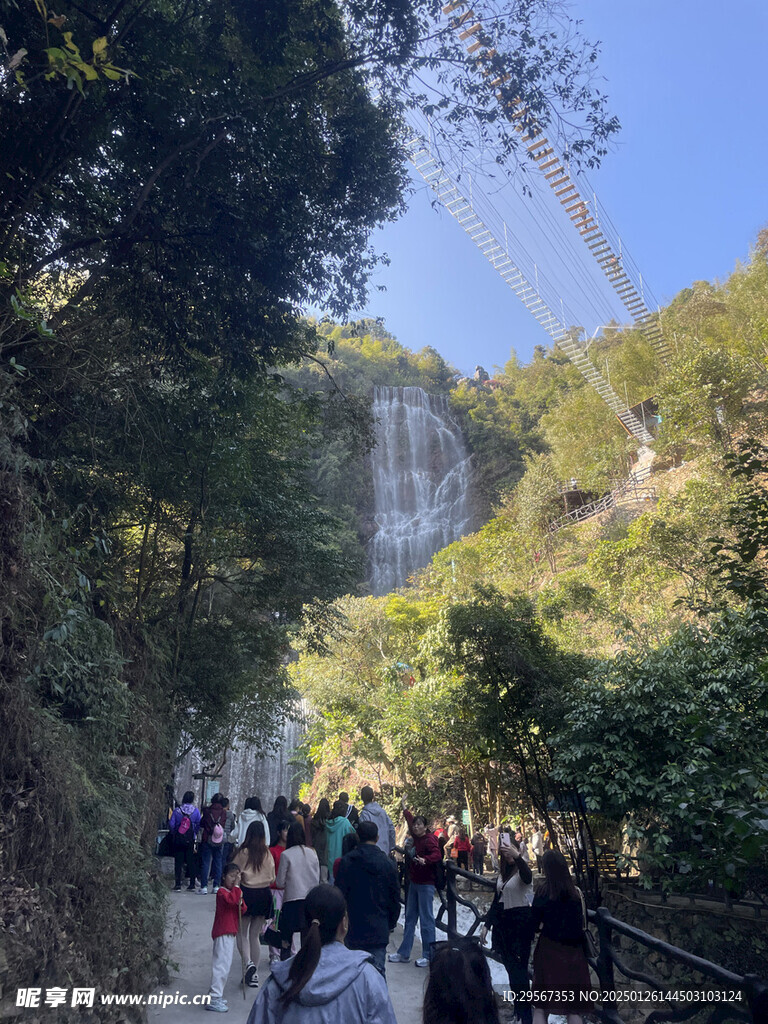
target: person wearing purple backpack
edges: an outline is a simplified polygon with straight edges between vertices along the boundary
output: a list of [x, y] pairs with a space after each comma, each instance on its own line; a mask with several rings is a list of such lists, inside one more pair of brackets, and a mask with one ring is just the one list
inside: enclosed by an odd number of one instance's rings
[[194, 892], [196, 875], [195, 858], [195, 843], [200, 825], [201, 818], [199, 810], [194, 806], [194, 792], [186, 791], [183, 796], [181, 805], [175, 808], [169, 823], [169, 830], [172, 837], [175, 862], [175, 891], [181, 891], [182, 874], [185, 864], [189, 877], [189, 890]]
[[212, 866], [213, 894], [217, 893], [221, 882], [227, 813], [223, 802], [225, 798], [219, 792], [212, 797], [210, 806], [203, 809], [201, 817], [202, 836], [201, 851], [201, 894], [207, 894], [207, 889], [209, 874]]

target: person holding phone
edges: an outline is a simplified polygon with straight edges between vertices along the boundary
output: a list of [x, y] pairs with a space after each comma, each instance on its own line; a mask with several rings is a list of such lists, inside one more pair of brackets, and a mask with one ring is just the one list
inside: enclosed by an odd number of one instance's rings
[[528, 965], [533, 935], [531, 901], [533, 896], [532, 875], [530, 868], [522, 856], [519, 846], [505, 831], [499, 838], [500, 869], [496, 882], [496, 893], [480, 933], [481, 942], [485, 944], [488, 930], [492, 928], [492, 946], [499, 953], [508, 975], [510, 988], [515, 1005], [515, 1011], [522, 1024], [532, 1024], [532, 1009], [526, 995], [529, 986], [528, 975]]

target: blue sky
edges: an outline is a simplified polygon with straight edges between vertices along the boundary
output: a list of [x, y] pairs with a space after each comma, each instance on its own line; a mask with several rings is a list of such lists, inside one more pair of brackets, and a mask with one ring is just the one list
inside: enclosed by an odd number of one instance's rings
[[[739, 259], [746, 259], [758, 229], [768, 222], [768, 100], [767, 75], [768, 5], [759, 0], [646, 0], [642, 5], [616, 0], [574, 0], [570, 14], [583, 20], [586, 37], [602, 40], [601, 85], [623, 127], [600, 169], [589, 173], [591, 183], [657, 299], [663, 304], [694, 280], [725, 278]], [[378, 271], [370, 298], [364, 315], [383, 316], [387, 328], [412, 350], [431, 344], [463, 372], [471, 372], [477, 362], [489, 369], [506, 362], [512, 349], [527, 362], [535, 345], [550, 340], [446, 212], [433, 210], [427, 188], [417, 182], [406, 216], [375, 233], [374, 245], [390, 257], [391, 265]]]

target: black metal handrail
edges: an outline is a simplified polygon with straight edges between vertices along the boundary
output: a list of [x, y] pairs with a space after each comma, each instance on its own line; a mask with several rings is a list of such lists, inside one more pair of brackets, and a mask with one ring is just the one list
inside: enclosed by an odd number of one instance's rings
[[[637, 1010], [650, 1006], [644, 1024], [655, 1024], [662, 1021], [680, 1022], [688, 1020], [711, 1006], [711, 1011], [702, 1015], [704, 1024], [718, 1024], [722, 1021], [731, 1020], [768, 1024], [768, 981], [756, 975], [741, 975], [662, 940], [613, 917], [605, 907], [588, 911], [589, 924], [596, 926], [598, 955], [588, 959], [599, 981], [599, 995], [604, 998], [595, 1001], [592, 1014], [609, 1024], [625, 1024], [618, 1007], [625, 1006], [637, 1021]], [[495, 882], [446, 862], [446, 885], [444, 893], [439, 893], [441, 904], [435, 923], [440, 930], [446, 932], [449, 940], [458, 943], [480, 943], [476, 933], [486, 917], [471, 900], [466, 899], [457, 889], [457, 878], [462, 877], [484, 889], [495, 890]], [[647, 950], [662, 953], [666, 959], [702, 976], [713, 984], [708, 990], [698, 980], [667, 982], [644, 971], [635, 970], [626, 963], [614, 942], [614, 933], [623, 936]], [[630, 998], [633, 989], [616, 987], [616, 971], [626, 979], [641, 983], [649, 993], [660, 993], [643, 1002]], [[474, 920], [464, 934], [457, 927], [457, 908], [460, 904], [472, 910]], [[486, 956], [498, 962], [503, 962], [495, 951], [481, 946]], [[677, 999], [671, 997], [675, 992], [682, 993]]]

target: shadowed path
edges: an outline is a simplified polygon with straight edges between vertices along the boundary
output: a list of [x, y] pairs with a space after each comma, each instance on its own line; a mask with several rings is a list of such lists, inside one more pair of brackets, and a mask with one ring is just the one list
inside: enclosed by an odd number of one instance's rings
[[[183, 890], [171, 893], [167, 930], [170, 958], [177, 968], [172, 967], [169, 983], [158, 990], [172, 996], [179, 993], [190, 998], [207, 993], [210, 981], [212, 940], [210, 936], [215, 906], [215, 896], [203, 896]], [[245, 999], [240, 979], [241, 961], [236, 952], [224, 994], [230, 1009], [226, 1015], [211, 1013], [199, 1005], [148, 1006], [147, 1019], [150, 1024], [188, 1024], [221, 1019], [230, 1024], [245, 1024], [258, 989], [245, 989]], [[398, 1024], [420, 1024], [426, 971], [415, 967], [412, 963], [400, 965], [387, 964], [387, 980]], [[263, 946], [259, 972], [260, 979], [264, 982], [269, 973], [267, 948]], [[391, 939], [388, 951], [395, 951], [402, 937], [402, 927], [398, 926]], [[414, 946], [413, 956], [420, 955], [418, 939]]]

